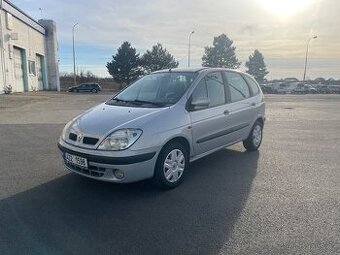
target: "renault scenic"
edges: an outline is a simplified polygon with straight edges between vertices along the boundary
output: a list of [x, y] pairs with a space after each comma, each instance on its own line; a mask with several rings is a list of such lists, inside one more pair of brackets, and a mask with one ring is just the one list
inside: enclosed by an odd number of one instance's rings
[[261, 145], [265, 116], [265, 105], [263, 95], [259, 85], [250, 75], [236, 71], [220, 68], [200, 68], [198, 69], [178, 69], [158, 71], [145, 76], [118, 93], [106, 102], [92, 108], [81, 114], [69, 122], [64, 129], [58, 143], [65, 166], [76, 173], [88, 177], [99, 180], [120, 183], [128, 183], [151, 178], [154, 183], [163, 188], [173, 188], [181, 183], [190, 163], [225, 147], [242, 141], [244, 146], [249, 151], [257, 150]]

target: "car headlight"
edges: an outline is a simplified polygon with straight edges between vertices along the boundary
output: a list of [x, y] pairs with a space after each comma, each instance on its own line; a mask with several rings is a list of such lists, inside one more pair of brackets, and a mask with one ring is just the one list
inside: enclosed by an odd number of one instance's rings
[[114, 132], [105, 139], [102, 142], [99, 146], [98, 149], [103, 150], [115, 150], [115, 151], [127, 149], [135, 143], [141, 135], [142, 134], [142, 130], [138, 129], [122, 129]]

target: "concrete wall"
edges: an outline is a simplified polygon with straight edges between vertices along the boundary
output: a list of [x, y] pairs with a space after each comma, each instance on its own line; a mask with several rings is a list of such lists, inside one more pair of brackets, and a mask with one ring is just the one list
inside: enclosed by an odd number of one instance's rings
[[3, 89], [7, 83], [5, 73], [6, 73], [5, 69], [5, 52], [3, 40], [5, 38], [1, 35], [3, 34], [2, 28], [3, 30], [4, 16], [4, 12], [0, 11], [0, 94], [3, 93]]

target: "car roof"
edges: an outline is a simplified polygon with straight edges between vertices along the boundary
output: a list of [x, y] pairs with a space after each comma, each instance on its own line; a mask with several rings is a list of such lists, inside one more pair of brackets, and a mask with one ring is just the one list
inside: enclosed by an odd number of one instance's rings
[[158, 73], [175, 72], [198, 72], [202, 70], [207, 69], [207, 68], [202, 67], [200, 68], [181, 68], [167, 69], [159, 70], [151, 73]]
[[196, 72], [209, 71], [219, 71], [223, 70], [226, 71], [230, 71], [240, 73], [244, 74], [243, 73], [243, 72], [237, 70], [224, 68], [206, 67], [202, 67], [198, 68], [183, 68], [165, 69], [161, 70], [153, 72], [152, 72], [153, 74], [158, 73], [176, 72], [184, 72], [188, 73], [192, 72], [192, 73]]

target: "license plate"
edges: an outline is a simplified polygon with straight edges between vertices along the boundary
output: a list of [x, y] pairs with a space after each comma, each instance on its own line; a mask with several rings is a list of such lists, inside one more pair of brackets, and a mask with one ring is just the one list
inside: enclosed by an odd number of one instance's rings
[[67, 153], [65, 153], [65, 161], [68, 163], [76, 165], [83, 168], [88, 168], [87, 159], [79, 156], [74, 155]]

